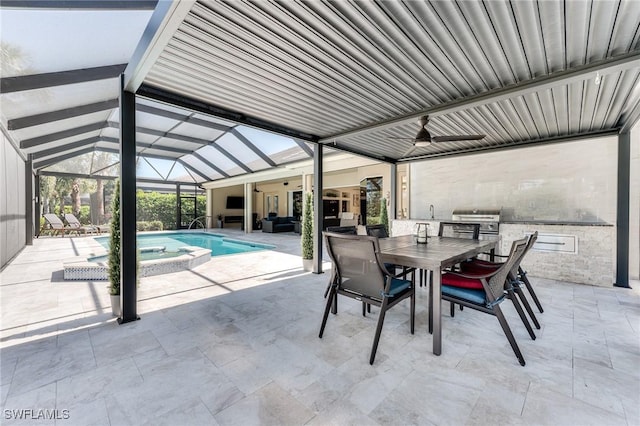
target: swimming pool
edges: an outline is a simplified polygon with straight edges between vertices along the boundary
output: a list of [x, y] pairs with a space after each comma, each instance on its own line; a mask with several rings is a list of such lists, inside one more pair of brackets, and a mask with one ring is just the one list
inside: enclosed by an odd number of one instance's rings
[[[188, 246], [195, 246], [211, 250], [211, 256], [218, 256], [250, 252], [274, 248], [274, 246], [270, 245], [232, 239], [220, 234], [216, 234], [200, 232], [191, 232], [175, 231], [173, 232], [156, 232], [148, 234], [138, 234], [136, 239], [138, 248], [141, 251], [140, 256], [140, 260], [144, 260], [166, 258], [179, 255], [181, 247]], [[109, 237], [95, 237], [94, 239], [102, 245], [105, 249], [109, 250]], [[144, 250], [147, 248], [159, 248], [156, 250]]]
[[[232, 239], [223, 235], [199, 232], [172, 231], [174, 232], [156, 232], [137, 235], [137, 245], [140, 263], [139, 276], [143, 277], [192, 269], [209, 261], [212, 256], [219, 256], [252, 252], [271, 249], [276, 246]], [[88, 258], [80, 257], [63, 262], [64, 280], [108, 280], [108, 258], [106, 254]], [[109, 248], [109, 237], [93, 237], [107, 252]]]

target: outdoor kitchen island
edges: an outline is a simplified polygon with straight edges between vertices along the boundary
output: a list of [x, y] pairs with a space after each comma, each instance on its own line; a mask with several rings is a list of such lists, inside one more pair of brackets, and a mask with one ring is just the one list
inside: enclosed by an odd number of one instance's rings
[[[502, 254], [507, 253], [512, 242], [536, 231], [540, 233], [537, 242], [521, 263], [531, 276], [579, 283], [610, 288], [615, 280], [615, 259], [616, 229], [614, 225], [601, 222], [573, 222], [528, 220], [524, 221], [508, 221], [500, 222], [499, 229], [500, 248], [498, 253]], [[437, 235], [440, 221], [450, 221], [449, 217], [440, 219], [413, 219], [393, 220], [391, 224], [391, 236], [414, 234], [418, 223], [429, 223], [430, 235]]]

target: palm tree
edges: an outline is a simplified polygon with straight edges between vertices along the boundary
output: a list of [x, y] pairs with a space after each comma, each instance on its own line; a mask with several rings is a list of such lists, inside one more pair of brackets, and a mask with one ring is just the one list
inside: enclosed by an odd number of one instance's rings
[[58, 199], [59, 205], [59, 215], [64, 215], [64, 210], [65, 204], [64, 197], [70, 194], [72, 189], [72, 179], [67, 177], [57, 177], [55, 184], [55, 192]]

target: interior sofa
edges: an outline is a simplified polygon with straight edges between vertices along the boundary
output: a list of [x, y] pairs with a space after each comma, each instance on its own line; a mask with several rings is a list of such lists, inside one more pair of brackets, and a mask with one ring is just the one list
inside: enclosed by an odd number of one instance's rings
[[294, 217], [287, 216], [287, 217], [270, 216], [262, 220], [262, 232], [272, 233], [279, 232], [294, 232]]

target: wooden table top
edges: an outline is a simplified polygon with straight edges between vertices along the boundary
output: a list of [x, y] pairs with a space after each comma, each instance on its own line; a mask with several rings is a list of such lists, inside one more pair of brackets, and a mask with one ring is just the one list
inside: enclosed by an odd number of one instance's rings
[[383, 258], [387, 262], [424, 269], [435, 270], [461, 262], [478, 254], [496, 248], [497, 241], [479, 240], [474, 240], [434, 236], [428, 238], [428, 244], [418, 244], [412, 235], [393, 237], [378, 240]]

